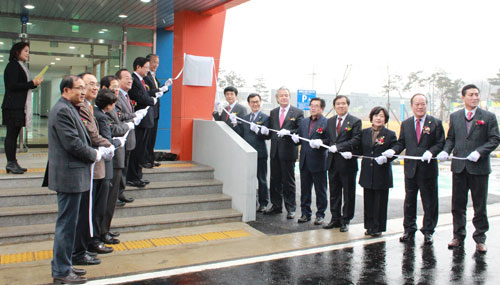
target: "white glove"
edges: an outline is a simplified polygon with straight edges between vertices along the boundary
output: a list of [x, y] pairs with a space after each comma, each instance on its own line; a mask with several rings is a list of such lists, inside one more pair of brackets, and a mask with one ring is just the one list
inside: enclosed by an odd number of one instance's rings
[[155, 94], [155, 98], [160, 99], [163, 95], [165, 93], [161, 92], [156, 92]]
[[289, 130], [285, 129], [282, 129], [277, 132], [277, 136], [280, 138], [286, 135], [290, 135], [291, 134]]
[[337, 152], [337, 148], [336, 145], [331, 145], [333, 146], [330, 146], [328, 150], [329, 152], [336, 153]]
[[143, 117], [141, 116], [139, 116], [133, 119], [134, 123], [136, 126], [139, 125], [142, 120]]
[[380, 156], [375, 158], [375, 160], [378, 165], [383, 165], [381, 164], [387, 163], [387, 157], [383, 155]]
[[315, 140], [310, 140], [309, 144], [311, 148], [315, 149], [319, 149], [322, 143], [322, 140], [320, 139], [313, 139]]
[[169, 89], [167, 85], [165, 85], [160, 88], [160, 89], [162, 93], [163, 96], [163, 93], [167, 92]]
[[236, 114], [232, 113], [229, 115], [229, 118], [231, 122], [233, 125], [236, 124], [237, 124], [237, 118]]
[[422, 156], [421, 159], [422, 162], [427, 161], [427, 163], [431, 163], [430, 162], [432, 158], [432, 154], [431, 152], [427, 150]]
[[449, 154], [447, 152], [443, 151], [442, 151], [437, 155], [437, 159], [441, 161], [444, 161], [448, 159], [449, 158]]
[[164, 83], [165, 84], [163, 85], [168, 87], [172, 85], [173, 83], [173, 82], [172, 78], [170, 78]]
[[114, 155], [115, 146], [113, 145], [110, 146], [106, 148], [105, 149], [105, 153], [103, 154], [103, 158], [108, 161], [112, 159]]
[[97, 149], [96, 152], [96, 158], [95, 162], [99, 162], [102, 158], [102, 156], [103, 154], [101, 150]]
[[120, 146], [118, 147], [124, 147], [126, 142], [126, 138], [124, 137], [114, 137], [111, 139], [120, 141]]
[[352, 158], [352, 153], [350, 152], [342, 152], [340, 153], [344, 159], [348, 160]]
[[256, 134], [258, 134], [259, 128], [255, 123], [251, 122], [250, 125], [250, 130], [254, 132]]
[[297, 134], [293, 134], [292, 133], [291, 138], [293, 141], [293, 142], [297, 144], [297, 142], [298, 144], [300, 140], [298, 135]]
[[158, 100], [156, 99], [158, 98], [153, 97], [154, 102], [154, 106], [156, 104]]
[[385, 151], [381, 154], [387, 158], [389, 158], [389, 159], [393, 157], [395, 153], [396, 152], [392, 149], [389, 149]]
[[262, 135], [268, 135], [269, 133], [269, 129], [265, 126], [261, 126], [260, 131]]
[[214, 111], [217, 112], [219, 111], [219, 107], [221, 103], [219, 102], [221, 101], [215, 101], [214, 106]]
[[136, 113], [135, 111], [136, 117], [140, 117], [141, 119], [147, 114], [147, 110], [145, 109], [139, 109], [141, 110], [137, 110]]
[[479, 160], [480, 156], [479, 152], [475, 151], [474, 151], [470, 153], [467, 157], [468, 160], [473, 162], [477, 162]]
[[135, 129], [135, 124], [132, 122], [126, 122], [128, 123], [124, 123], [127, 125], [130, 131], [131, 130]]

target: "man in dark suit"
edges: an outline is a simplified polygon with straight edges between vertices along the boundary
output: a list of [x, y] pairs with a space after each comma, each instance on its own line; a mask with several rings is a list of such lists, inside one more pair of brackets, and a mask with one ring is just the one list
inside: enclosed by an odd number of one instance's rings
[[489, 154], [500, 144], [500, 139], [497, 120], [494, 114], [478, 107], [480, 100], [480, 90], [474, 85], [470, 84], [462, 88], [462, 99], [466, 108], [456, 111], [450, 115], [450, 125], [445, 145], [443, 151], [438, 155], [438, 159], [445, 160], [452, 151], [454, 156], [468, 158], [464, 160], [452, 159], [451, 168], [453, 173], [452, 194], [453, 238], [448, 245], [449, 249], [462, 246], [466, 235], [466, 211], [469, 188], [471, 194], [474, 211], [474, 217], [472, 222], [476, 230], [473, 234], [473, 238], [476, 243], [476, 250], [481, 253], [487, 252], [487, 248], [485, 244], [486, 237], [485, 233], [489, 228], [487, 213], [488, 179], [491, 170]]
[[[169, 87], [172, 83], [172, 79], [168, 79], [162, 87], [159, 81], [156, 77], [156, 71], [159, 65], [159, 56], [155, 54], [150, 54], [145, 57], [150, 62], [150, 70], [147, 75], [144, 79], [146, 84], [149, 88], [149, 96], [154, 97], [161, 98], [169, 89]], [[143, 166], [146, 168], [151, 168], [155, 166], [160, 166], [160, 163], [154, 163], [154, 150], [156, 139], [159, 119], [160, 111], [160, 99], [158, 102], [152, 107], [153, 111], [154, 124], [151, 130], [151, 134], [149, 138], [146, 146], [146, 150], [147, 162]]]
[[145, 116], [140, 123], [135, 129], [136, 141], [136, 147], [131, 153], [130, 160], [127, 172], [127, 185], [138, 187], [142, 187], [150, 182], [142, 178], [142, 165], [146, 163], [146, 148], [154, 126], [154, 110], [153, 106], [157, 103], [158, 99], [149, 95], [148, 88], [149, 88], [146, 84], [144, 78], [149, 70], [149, 63], [145, 57], [139, 57], [135, 59], [133, 64], [134, 68], [132, 88], [128, 92], [130, 99], [136, 103], [134, 110], [144, 110], [149, 107]]
[[224, 108], [227, 112], [223, 111], [223, 109], [220, 113], [216, 110], [219, 108], [220, 102], [216, 102], [215, 105], [213, 115], [214, 120], [219, 121], [223, 121], [237, 133], [242, 137], [242, 131], [241, 122], [239, 122], [229, 114], [233, 114], [238, 117], [243, 118], [248, 112], [246, 108], [237, 102], [238, 91], [235, 87], [229, 86], [224, 89], [224, 94], [227, 104]]
[[301, 216], [298, 220], [298, 223], [304, 223], [310, 221], [312, 213], [311, 208], [311, 195], [313, 183], [315, 188], [317, 210], [314, 225], [320, 225], [323, 223], [327, 206], [327, 165], [326, 165], [328, 153], [327, 149], [319, 147], [326, 138], [326, 132], [327, 120], [322, 114], [326, 105], [325, 100], [320, 98], [313, 98], [310, 102], [310, 108], [311, 116], [302, 120], [299, 126], [298, 135], [291, 135], [294, 142], [299, 143], [299, 136], [311, 140], [311, 142], [301, 141], [300, 162], [301, 198]]
[[381, 154], [390, 158], [406, 149], [406, 155], [413, 156], [421, 156], [421, 160], [404, 159], [405, 185], [404, 218], [404, 235], [400, 237], [400, 242], [406, 242], [414, 240], [415, 233], [417, 230], [416, 218], [417, 212], [417, 197], [419, 189], [424, 211], [423, 225], [420, 230], [424, 236], [425, 244], [432, 244], [434, 231], [438, 218], [438, 186], [437, 182], [438, 174], [438, 165], [437, 160], [431, 160], [443, 149], [445, 137], [442, 122], [438, 119], [426, 114], [427, 108], [427, 99], [425, 95], [418, 93], [410, 98], [411, 107], [414, 115], [402, 122], [398, 141], [393, 148], [385, 151]]
[[[298, 148], [291, 138], [291, 133], [297, 133], [300, 123], [304, 117], [303, 111], [290, 105], [290, 92], [288, 88], [284, 87], [280, 87], [276, 94], [277, 101], [280, 106], [270, 111], [270, 128], [276, 130], [280, 130], [277, 133], [273, 132], [270, 137], [271, 139], [271, 149], [270, 153], [271, 159], [270, 192], [272, 207], [266, 210], [264, 214], [277, 214], [282, 212], [283, 200], [287, 211], [287, 219], [292, 219], [295, 217], [296, 205], [295, 195], [296, 191], [294, 170], [296, 161], [298, 157]], [[264, 135], [269, 135], [269, 130], [263, 132]], [[261, 127], [261, 131], [266, 130]]]
[[266, 208], [269, 201], [269, 196], [267, 182], [267, 161], [268, 155], [266, 143], [267, 136], [265, 136], [259, 132], [261, 126], [269, 127], [269, 116], [265, 114], [261, 111], [261, 98], [259, 94], [253, 93], [248, 96], [247, 101], [251, 110], [250, 114], [243, 117], [244, 120], [251, 122], [250, 125], [245, 123], [241, 125], [243, 138], [257, 151], [258, 155], [257, 169], [258, 191], [258, 197], [259, 207], [257, 208], [257, 212], [263, 212]]
[[49, 168], [48, 188], [57, 192], [58, 208], [58, 216], [55, 229], [52, 268], [52, 275], [55, 283], [80, 284], [85, 282], [86, 278], [82, 276], [86, 274], [85, 270], [72, 268], [72, 254], [76, 237], [84, 233], [76, 231], [80, 229], [89, 228], [88, 211], [88, 205], [82, 207], [82, 195], [89, 192], [91, 179], [90, 166], [93, 162], [101, 159], [102, 153], [92, 148], [89, 135], [78, 113], [76, 106], [84, 101], [85, 91], [85, 84], [83, 80], [75, 76], [65, 76], [60, 85], [62, 97], [54, 106], [50, 112], [48, 126], [49, 152], [48, 156]]
[[[336, 227], [340, 227], [340, 232], [347, 232], [349, 227], [350, 220], [354, 217], [355, 203], [356, 176], [358, 170], [357, 159], [345, 159], [341, 153], [344, 152], [359, 153], [361, 134], [361, 120], [347, 113], [350, 103], [349, 98], [340, 94], [333, 100], [333, 105], [337, 115], [329, 119], [327, 123], [327, 137], [324, 141], [325, 144], [330, 146], [327, 162], [330, 192], [330, 210], [332, 214], [332, 218], [329, 224], [323, 227], [329, 229]], [[342, 208], [342, 200], [345, 202]]]

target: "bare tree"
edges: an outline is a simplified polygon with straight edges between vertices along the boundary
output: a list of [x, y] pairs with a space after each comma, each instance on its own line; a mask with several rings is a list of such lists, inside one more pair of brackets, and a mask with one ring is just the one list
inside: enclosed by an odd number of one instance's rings
[[256, 78], [256, 83], [252, 86], [255, 90], [261, 97], [263, 102], [267, 102], [269, 103], [271, 98], [270, 97], [270, 93], [265, 83], [265, 79], [261, 76], [261, 77]]

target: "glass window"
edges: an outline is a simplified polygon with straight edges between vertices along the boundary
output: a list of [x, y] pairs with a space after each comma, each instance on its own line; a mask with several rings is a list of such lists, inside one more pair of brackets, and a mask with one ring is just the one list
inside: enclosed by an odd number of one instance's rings
[[127, 41], [138, 42], [143, 42], [152, 43], [153, 41], [153, 30], [149, 29], [144, 29], [127, 27]]

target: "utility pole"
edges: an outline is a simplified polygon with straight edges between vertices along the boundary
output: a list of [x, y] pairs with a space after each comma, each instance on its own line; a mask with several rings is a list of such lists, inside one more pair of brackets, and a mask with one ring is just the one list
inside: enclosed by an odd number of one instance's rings
[[314, 90], [315, 90], [315, 79], [316, 75], [320, 74], [318, 73], [317, 72], [316, 74], [315, 69], [313, 65], [313, 69], [311, 74], [306, 74], [310, 76], [311, 76], [311, 81], [312, 79], [311, 86], [312, 86], [311, 89]]

